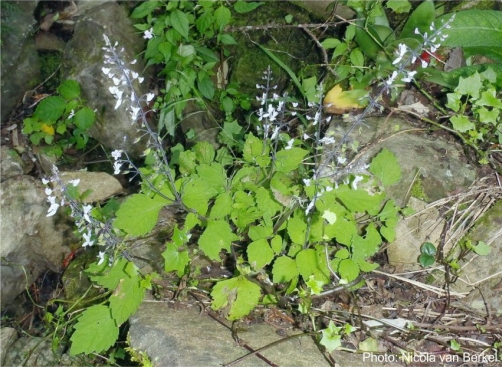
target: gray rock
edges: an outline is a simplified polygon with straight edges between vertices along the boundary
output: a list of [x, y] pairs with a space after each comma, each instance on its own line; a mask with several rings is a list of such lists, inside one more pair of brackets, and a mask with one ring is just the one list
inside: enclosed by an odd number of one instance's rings
[[[379, 151], [386, 148], [396, 155], [402, 171], [402, 178], [400, 182], [387, 188], [387, 193], [400, 205], [405, 204], [410, 195], [412, 185], [419, 179], [425, 196], [432, 202], [448, 196], [452, 193], [468, 189], [477, 177], [476, 168], [468, 162], [463, 153], [462, 147], [450, 141], [445, 141], [440, 138], [427, 136], [422, 131], [416, 132], [416, 128], [404, 120], [397, 117], [382, 117], [364, 119], [364, 124], [352, 134], [347, 142], [348, 147], [354, 142], [364, 147], [359, 153], [357, 157], [346, 169], [335, 174], [334, 178], [342, 178], [344, 172], [357, 173], [366, 173], [364, 168]], [[347, 122], [333, 121], [327, 134], [332, 134], [337, 143], [347, 130]], [[329, 175], [331, 171], [327, 169], [322, 173]]]
[[470, 253], [467, 257], [460, 265], [462, 270], [459, 278], [453, 286], [454, 290], [462, 292], [470, 292], [467, 297], [456, 303], [457, 306], [472, 309], [486, 316], [486, 307], [487, 305], [493, 315], [502, 316], [502, 299], [500, 296], [502, 281], [502, 272], [500, 264], [500, 260], [502, 257], [502, 200], [498, 200], [477, 222], [466, 238], [471, 241], [473, 245], [477, 245], [479, 240], [491, 246], [491, 250], [489, 254], [485, 256], [480, 256], [474, 253]]
[[43, 185], [32, 177], [24, 176], [18, 176], [0, 183], [0, 200], [2, 211], [1, 222], [0, 226], [2, 235], [0, 239], [1, 275], [1, 302], [2, 306], [11, 301], [36, 279], [46, 269], [57, 270], [59, 266], [62, 254], [66, 250], [63, 246], [63, 233], [54, 224], [53, 218], [46, 217], [48, 207]]
[[[396, 240], [390, 244], [386, 248], [389, 264], [394, 267], [396, 272], [403, 272], [416, 270], [421, 268], [418, 262], [418, 258], [421, 253], [420, 248], [424, 242], [439, 243], [445, 221], [442, 217], [437, 208], [431, 207], [426, 209], [427, 203], [413, 197], [411, 197], [408, 206], [414, 210], [415, 214], [398, 222], [396, 229]], [[449, 248], [445, 248], [446, 253], [451, 247], [450, 243]]]
[[19, 1], [15, 2], [8, 2], [10, 9], [6, 10], [2, 7], [2, 23], [1, 42], [2, 46], [1, 69], [1, 120], [5, 121], [17, 104], [21, 101], [23, 96], [26, 91], [34, 87], [38, 81], [40, 74], [38, 56], [35, 46], [35, 42], [31, 35], [34, 31], [35, 20], [33, 16], [34, 11], [37, 5], [37, 1]]
[[77, 360], [73, 360], [69, 355], [61, 353], [62, 347], [60, 346], [58, 351], [54, 354], [53, 352], [50, 340], [45, 340], [41, 338], [31, 337], [22, 337], [12, 344], [12, 345], [6, 352], [5, 364], [1, 364], [5, 366], [73, 366], [78, 365]]
[[105, 172], [97, 172], [77, 171], [73, 172], [65, 171], [60, 171], [60, 177], [67, 185], [70, 180], [80, 180], [78, 187], [79, 191], [81, 194], [90, 189], [90, 194], [84, 197], [82, 201], [85, 203], [90, 203], [101, 202], [115, 195], [121, 194], [123, 190], [122, 186], [116, 178]]
[[15, 329], [7, 327], [4, 327], [0, 329], [0, 364], [4, 366], [5, 366], [4, 362], [7, 354], [7, 351], [10, 347], [16, 340], [18, 337], [17, 331]]
[[[64, 54], [63, 65], [65, 77], [75, 79], [80, 83], [82, 92], [90, 107], [97, 110], [97, 120], [90, 131], [90, 135], [109, 149], [124, 149], [132, 156], [140, 156], [145, 148], [144, 140], [138, 143], [134, 144], [135, 139], [141, 135], [137, 132], [138, 125], [133, 123], [128, 107], [127, 97], [124, 97], [125, 101], [117, 110], [114, 109], [116, 100], [108, 88], [114, 85], [112, 80], [103, 74], [102, 69], [105, 65], [103, 56], [104, 34], [108, 36], [112, 43], [118, 42], [118, 49], [124, 47], [123, 60], [128, 63], [138, 58], [138, 54], [142, 51], [144, 41], [133, 26], [124, 7], [114, 2], [110, 2], [91, 8], [80, 17], [75, 26], [73, 38], [69, 41]], [[144, 65], [139, 59], [136, 64], [127, 66], [132, 70], [144, 76], [147, 81], [149, 76], [144, 74]], [[147, 93], [147, 82], [136, 86], [136, 92], [140, 95]]]
[[[214, 367], [231, 362], [250, 352], [234, 341], [230, 330], [219, 323], [198, 308], [169, 308], [165, 303], [145, 301], [130, 319], [130, 346], [136, 350], [146, 352], [154, 366], [187, 367]], [[292, 367], [331, 366], [329, 362], [314, 340], [309, 335], [284, 341], [259, 353], [271, 362], [279, 366]], [[238, 332], [239, 339], [255, 350], [283, 338], [276, 333], [277, 329], [265, 323], [246, 325], [245, 330]], [[334, 351], [331, 356], [336, 362], [338, 367], [362, 367], [370, 365], [361, 355], [340, 351]], [[265, 367], [271, 365], [255, 356], [249, 356], [236, 365], [242, 367]], [[378, 366], [400, 366], [396, 363], [382, 363]], [[300, 334], [300, 331], [286, 331], [288, 335]]]
[[17, 153], [17, 152], [5, 146], [0, 146], [0, 180], [4, 181], [14, 176], [22, 175], [24, 172], [24, 164], [21, 158]]

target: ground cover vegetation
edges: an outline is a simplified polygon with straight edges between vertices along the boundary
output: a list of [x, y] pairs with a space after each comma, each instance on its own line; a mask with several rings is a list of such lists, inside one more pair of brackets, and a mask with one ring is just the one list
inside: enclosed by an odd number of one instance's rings
[[[143, 20], [135, 25], [146, 40], [145, 60], [158, 68], [165, 81], [158, 95], [137, 95], [132, 83], [143, 78], [127, 68], [135, 60], [123, 60], [112, 34], [104, 35], [103, 73], [117, 83], [110, 90], [119, 105], [128, 104], [133, 124], [150, 140], [141, 166], [118, 148], [112, 152], [114, 173], [140, 177], [140, 189], [112, 210], [82, 204], [77, 182], [64, 184], [56, 167], [46, 181], [51, 216], [61, 207], [68, 207], [85, 246], [98, 248], [98, 259], [84, 273], [105, 292], [89, 305], [58, 306], [56, 313], [48, 313], [47, 323], [58, 326], [51, 332], [57, 346], [63, 335], [72, 329], [70, 355], [98, 353], [109, 351], [119, 336], [120, 328], [134, 312], [162, 274], [142, 274], [128, 253], [128, 240], [149, 234], [156, 227], [160, 210], [169, 205], [184, 213], [163, 252], [164, 270], [182, 279], [193, 279], [192, 286], [197, 288], [191, 258], [201, 252], [212, 261], [232, 258], [233, 276], [215, 280], [210, 289], [211, 307], [233, 321], [243, 318], [259, 305], [276, 304], [285, 300], [294, 304], [296, 311], [313, 319], [312, 300], [342, 286], [353, 291], [363, 284], [364, 275], [380, 266], [372, 258], [383, 244], [394, 240], [397, 221], [409, 212], [387, 196], [385, 189], [401, 180], [401, 170], [393, 153], [385, 149], [374, 156], [362, 173], [344, 170], [348, 164], [348, 135], [364, 126], [365, 116], [386, 109], [384, 98], [393, 99], [410, 83], [427, 93], [420, 79], [447, 87], [446, 102], [434, 101], [448, 118], [438, 126], [454, 133], [469, 147], [474, 148], [480, 162], [497, 167], [493, 159], [502, 144], [500, 57], [502, 50], [493, 40], [500, 36], [502, 20], [496, 12], [467, 11], [459, 14], [440, 14], [431, 0], [413, 6], [407, 1], [348, 1], [358, 20], [349, 22], [342, 37], [314, 38], [326, 62], [318, 77], [300, 78], [270, 50], [261, 50], [290, 75], [297, 94], [283, 94], [276, 89], [271, 69], [263, 70], [263, 78], [257, 81], [257, 97], [253, 100], [239, 92], [239, 85], [225, 83], [217, 67], [220, 53], [228, 56], [236, 41], [227, 30], [236, 15], [250, 12], [267, 3], [240, 1], [197, 1], [148, 1], [136, 6], [131, 17]], [[62, 154], [62, 145], [74, 144], [79, 148], [86, 146], [86, 132], [94, 119], [93, 112], [81, 103], [77, 83], [67, 80], [58, 89], [59, 95], [42, 100], [32, 117], [25, 120], [25, 132], [36, 145], [43, 139], [56, 155]], [[220, 122], [219, 149], [208, 142], [199, 142], [193, 147], [177, 145], [166, 151], [162, 141], [179, 133], [178, 125], [189, 100], [201, 105], [218, 104], [225, 117]], [[469, 56], [484, 55], [496, 62], [489, 65], [470, 65], [449, 73], [436, 71], [443, 45], [461, 47]], [[341, 346], [341, 339], [356, 329], [349, 323], [338, 328], [331, 320], [325, 328], [312, 330], [329, 352]], [[330, 111], [337, 113], [356, 112], [347, 134], [338, 141], [325, 133]], [[425, 242], [419, 262], [425, 267], [434, 263], [437, 254], [434, 245]], [[486, 37], [473, 38], [462, 30], [466, 25], [486, 30]], [[159, 114], [158, 126], [151, 126], [146, 117], [150, 105]], [[403, 15], [404, 23], [391, 25], [386, 15], [390, 12]], [[54, 134], [66, 134], [71, 122], [73, 134], [55, 143]]]

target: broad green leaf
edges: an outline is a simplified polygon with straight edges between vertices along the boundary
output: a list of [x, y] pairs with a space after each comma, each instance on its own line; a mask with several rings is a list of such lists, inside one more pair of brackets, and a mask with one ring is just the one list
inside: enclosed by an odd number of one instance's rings
[[203, 141], [198, 143], [194, 146], [193, 150], [197, 159], [199, 163], [204, 164], [210, 164], [214, 161], [215, 155], [215, 151], [213, 146], [209, 142]]
[[64, 98], [67, 100], [70, 100], [75, 99], [79, 97], [81, 92], [79, 83], [77, 81], [73, 80], [65, 80], [57, 89], [58, 93]]
[[302, 245], [305, 243], [306, 238], [307, 224], [304, 219], [304, 218], [297, 215], [288, 219], [287, 230], [291, 240], [294, 243]]
[[364, 58], [363, 54], [360, 50], [359, 48], [356, 48], [352, 50], [349, 57], [352, 64], [356, 67], [363, 67], [364, 65]]
[[455, 115], [450, 118], [450, 122], [451, 122], [454, 129], [460, 132], [464, 132], [475, 129], [475, 125], [474, 123], [470, 121], [468, 117], [463, 115]]
[[[457, 12], [454, 19], [451, 23], [449, 29], [444, 29], [443, 34], [449, 36], [441, 43], [445, 46], [450, 47], [500, 47], [502, 38], [502, 12], [494, 10], [480, 10], [473, 9], [464, 11]], [[435, 27], [439, 27], [443, 21], [450, 19], [451, 15], [450, 13], [439, 18]]]
[[139, 6], [135, 8], [131, 15], [131, 17], [135, 19], [142, 18], [152, 13], [158, 6], [159, 2], [157, 1], [144, 1], [146, 2], [142, 2]]
[[231, 18], [231, 13], [229, 9], [222, 5], [217, 9], [216, 9], [214, 13], [214, 17], [217, 23], [220, 30], [221, 30], [230, 22]]
[[143, 299], [146, 291], [141, 287], [140, 278], [137, 276], [122, 278], [109, 300], [110, 302], [109, 306], [113, 317], [117, 325], [120, 325], [126, 321], [137, 310]]
[[248, 134], [244, 146], [243, 153], [243, 157], [247, 162], [256, 164], [261, 167], [266, 167], [269, 165], [270, 161], [269, 153], [270, 149], [268, 145], [264, 145], [263, 141], [251, 134]]
[[188, 251], [180, 251], [178, 246], [173, 243], [168, 243], [166, 246], [166, 250], [161, 254], [165, 261], [164, 264], [164, 270], [167, 272], [176, 271], [177, 276], [181, 278], [185, 274], [187, 266], [190, 262]]
[[373, 158], [370, 164], [369, 171], [379, 179], [383, 186], [387, 186], [392, 185], [398, 182], [401, 178], [401, 169], [397, 159], [395, 155], [390, 151], [385, 148]]
[[258, 304], [261, 294], [261, 288], [256, 284], [248, 280], [243, 275], [218, 282], [213, 288], [211, 295], [213, 299], [212, 308], [215, 310], [219, 310], [223, 308], [227, 308], [228, 318], [230, 320], [237, 320], [249, 314]]
[[331, 319], [329, 325], [327, 329], [322, 330], [322, 337], [320, 343], [321, 345], [325, 346], [328, 352], [331, 353], [342, 345], [340, 332], [341, 328], [335, 326]]
[[196, 160], [197, 158], [195, 152], [191, 151], [183, 151], [179, 153], [179, 165], [180, 173], [184, 175], [191, 174], [196, 172], [196, 165], [197, 167]]
[[307, 282], [306, 280], [305, 284], [308, 286], [312, 295], [317, 295], [321, 294], [323, 288], [324, 282], [316, 280], [314, 276], [312, 274]]
[[197, 17], [196, 21], [195, 19], [195, 24], [199, 33], [204, 34], [209, 27], [213, 24], [214, 20], [213, 16], [213, 12], [210, 10], [206, 10], [204, 13]]
[[196, 225], [200, 225], [201, 223], [199, 219], [195, 213], [188, 213], [185, 219], [184, 228], [184, 230], [188, 231], [195, 227]]
[[377, 251], [382, 242], [381, 238], [373, 223], [370, 223], [366, 229], [366, 234], [364, 238], [358, 235], [354, 235], [352, 241], [352, 250], [353, 258], [365, 259], [369, 257], [374, 255]]
[[242, 14], [250, 12], [262, 5], [265, 3], [263, 2], [258, 2], [246, 1], [238, 0], [234, 5], [234, 10], [238, 13]]
[[276, 153], [275, 168], [278, 172], [288, 173], [298, 168], [303, 159], [309, 152], [300, 148], [292, 148], [288, 150], [281, 150]]
[[158, 219], [158, 215], [161, 208], [170, 203], [158, 195], [153, 198], [151, 198], [143, 194], [134, 194], [126, 199], [116, 214], [116, 218], [113, 223], [114, 227], [120, 229], [133, 236], [138, 236], [145, 235], [153, 229], [157, 223]]
[[110, 268], [106, 262], [103, 262], [100, 266], [96, 262], [90, 265], [84, 272], [88, 275], [91, 280], [97, 284], [110, 290], [112, 290], [116, 288], [122, 278], [131, 276], [135, 275], [135, 271], [134, 264], [131, 263], [124, 258], [118, 258]]
[[210, 219], [219, 219], [229, 215], [232, 209], [232, 205], [233, 201], [229, 193], [227, 192], [223, 192], [217, 196], [213, 205], [210, 212]]
[[274, 263], [272, 271], [273, 277], [273, 283], [285, 283], [291, 281], [299, 275], [295, 260], [287, 256], [281, 256], [276, 259]]
[[66, 107], [66, 101], [64, 98], [57, 96], [51, 96], [42, 100], [38, 105], [35, 111], [34, 116], [38, 118], [41, 121], [47, 123], [57, 121], [62, 115], [65, 111]]
[[479, 98], [481, 88], [483, 87], [480, 75], [477, 71], [474, 74], [468, 77], [464, 78], [460, 77], [458, 86], [455, 88], [455, 92], [457, 92], [465, 96], [470, 96], [474, 98]]
[[267, 239], [272, 236], [273, 232], [273, 228], [260, 225], [258, 226], [250, 226], [248, 233], [248, 235], [252, 241], [257, 241], [261, 239]]
[[86, 106], [76, 112], [74, 118], [75, 125], [80, 129], [85, 131], [89, 129], [93, 124], [95, 120], [95, 115], [94, 111], [90, 108]]
[[216, 191], [217, 193], [221, 193], [225, 191], [226, 187], [226, 172], [222, 166], [218, 163], [213, 163], [210, 165], [202, 164], [197, 167], [197, 172], [199, 177], [203, 178], [205, 184]]
[[[313, 249], [308, 249], [302, 250], [296, 255], [296, 263], [299, 273], [306, 282], [312, 274], [316, 280], [321, 281], [325, 284], [329, 281], [329, 277], [324, 272], [320, 265], [317, 251]], [[324, 258], [326, 256], [323, 254]]]
[[70, 351], [71, 357], [83, 353], [88, 354], [95, 353], [99, 353], [108, 349], [117, 341], [119, 334], [119, 329], [111, 314], [110, 308], [103, 305], [95, 305], [90, 307], [82, 313], [74, 327], [75, 329], [71, 337], [72, 345]]
[[321, 44], [325, 49], [329, 49], [337, 47], [341, 42], [341, 41], [335, 38], [327, 38], [321, 42]]
[[481, 241], [479, 241], [477, 245], [473, 246], [472, 247], [473, 251], [477, 254], [481, 256], [485, 256], [489, 254], [491, 251], [491, 247], [485, 243]]
[[176, 9], [171, 13], [170, 18], [172, 27], [178, 32], [187, 40], [189, 39], [189, 23], [188, 16], [182, 11], [178, 9]]
[[422, 244], [421, 249], [421, 253], [431, 256], [435, 256], [437, 251], [436, 247], [432, 243], [428, 242], [426, 242]]
[[204, 97], [210, 100], [212, 100], [215, 92], [215, 89], [214, 84], [210, 78], [206, 76], [207, 77], [201, 78], [203, 79], [198, 80], [197, 85], [200, 92]]
[[[190, 45], [180, 45], [178, 48], [177, 52], [180, 56], [185, 57], [195, 56], [196, 52], [194, 46]], [[188, 83], [183, 79], [181, 79], [177, 82], [179, 82], [179, 86], [182, 92], [182, 94], [184, 94], [188, 93], [193, 84], [189, 83]]]
[[219, 193], [212, 187], [202, 178], [194, 177], [187, 182], [183, 185], [182, 198], [183, 203], [189, 208], [195, 210], [198, 214], [202, 215], [206, 214], [208, 210], [209, 200]]
[[433, 265], [435, 261], [435, 257], [424, 253], [423, 253], [419, 256], [418, 260], [421, 266], [423, 267], [427, 267]]
[[338, 272], [341, 278], [342, 278], [350, 282], [354, 280], [359, 276], [360, 270], [359, 266], [356, 262], [351, 259], [342, 259], [339, 264], [338, 267]]
[[330, 224], [334, 224], [336, 221], [337, 217], [336, 213], [334, 213], [332, 212], [327, 210], [323, 212], [322, 217]]
[[218, 41], [225, 45], [233, 45], [237, 43], [236, 41], [231, 35], [227, 34], [221, 34], [219, 35], [218, 36]]
[[250, 244], [247, 249], [248, 260], [252, 267], [257, 270], [262, 268], [267, 265], [272, 261], [274, 257], [274, 253], [269, 244], [267, 239], [262, 239], [255, 241]]
[[326, 225], [324, 228], [326, 239], [329, 240], [334, 238], [339, 243], [347, 246], [351, 246], [352, 236], [357, 233], [357, 228], [355, 222], [342, 217], [337, 220], [334, 224], [330, 225]]
[[250, 224], [261, 218], [263, 214], [259, 209], [254, 206], [249, 207], [245, 208], [234, 209], [230, 214], [232, 221], [238, 228], [243, 229], [247, 227]]
[[256, 202], [256, 206], [263, 212], [264, 220], [267, 221], [278, 212], [282, 209], [282, 206], [274, 199], [270, 190], [260, 186], [256, 192], [255, 198]]
[[239, 238], [233, 232], [228, 222], [221, 220], [208, 220], [207, 226], [200, 238], [198, 242], [201, 250], [212, 260], [219, 260], [219, 254], [221, 250], [226, 250], [230, 252], [232, 241], [235, 241]]
[[282, 243], [283, 245], [282, 237], [279, 235], [277, 235], [273, 237], [271, 241], [271, 247], [274, 252], [276, 255], [280, 254], [283, 248], [282, 247]]
[[393, 10], [394, 12], [399, 13], [408, 13], [411, 9], [411, 3], [407, 0], [390, 0], [386, 2], [386, 7]]
[[376, 215], [380, 208], [380, 204], [384, 194], [369, 194], [366, 190], [362, 189], [355, 190], [350, 187], [346, 185], [340, 185], [336, 192], [338, 198], [350, 211], [355, 212], [367, 212], [372, 215]]
[[427, 0], [420, 4], [413, 12], [409, 17], [401, 33], [400, 38], [414, 38], [422, 40], [420, 35], [415, 33], [415, 29], [418, 28], [421, 34], [427, 33], [430, 34], [430, 27], [433, 22], [435, 18], [436, 12], [433, 1]]

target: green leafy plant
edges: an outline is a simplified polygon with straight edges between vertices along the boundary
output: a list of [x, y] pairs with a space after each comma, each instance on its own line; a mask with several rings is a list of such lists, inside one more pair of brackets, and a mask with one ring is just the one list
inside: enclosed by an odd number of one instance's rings
[[502, 122], [501, 118], [502, 104], [500, 97], [502, 96], [500, 88], [496, 88], [497, 75], [490, 67], [482, 73], [475, 72], [470, 76], [465, 78], [460, 77], [459, 82], [453, 93], [447, 93], [448, 100], [446, 107], [450, 108], [454, 113], [450, 118], [453, 129], [463, 136], [472, 146], [477, 147], [477, 151], [480, 155], [480, 159], [481, 163], [488, 163], [488, 157], [492, 147], [496, 147], [502, 144]]
[[433, 243], [428, 242], [424, 242], [426, 243], [423, 243], [420, 249], [421, 254], [420, 255], [418, 259], [419, 262], [421, 266], [425, 268], [434, 264], [437, 250]]
[[[274, 92], [270, 71], [265, 71], [266, 85], [261, 87], [254, 131], [245, 131], [238, 125], [222, 132], [231, 141], [239, 134], [243, 141], [217, 151], [209, 142], [200, 142], [190, 149], [178, 146], [167, 152], [158, 133], [150, 127], [143, 108], [152, 95], [137, 96], [132, 83], [138, 76], [131, 75], [117, 48], [104, 36], [107, 67], [102, 70], [109, 77], [122, 81], [114, 93], [120, 105], [122, 96], [131, 94], [130, 111], [141, 132], [150, 137], [144, 167], [138, 167], [124, 151], [112, 151], [115, 173], [127, 172], [141, 176], [140, 191], [128, 197], [121, 205], [112, 221], [105, 221], [92, 211], [92, 206], [79, 204], [69, 185], [63, 184], [55, 167], [51, 180], [66, 196], [85, 246], [99, 245], [98, 262], [87, 270], [94, 282], [112, 293], [105, 302], [87, 308], [78, 319], [72, 339], [72, 354], [98, 352], [110, 347], [117, 336], [119, 326], [136, 310], [154, 275], [141, 275], [127, 255], [125, 243], [120, 238], [148, 235], [157, 224], [160, 211], [164, 206], [173, 205], [186, 214], [176, 226], [163, 254], [165, 272], [175, 272], [179, 278], [189, 275], [193, 253], [201, 253], [215, 262], [232, 256], [235, 266], [233, 277], [226, 279], [215, 279], [210, 291], [213, 309], [220, 310], [232, 321], [244, 317], [258, 305], [276, 303], [282, 295], [297, 295], [300, 299], [299, 311], [309, 315], [313, 298], [340, 286], [356, 289], [361, 285], [362, 275], [379, 267], [371, 259], [383, 242], [393, 242], [400, 209], [386, 195], [385, 189], [401, 180], [401, 171], [397, 159], [391, 151], [382, 148], [361, 171], [340, 173], [347, 163], [342, 148], [348, 136], [377, 105], [378, 97], [390, 90], [397, 78], [411, 80], [414, 74], [406, 69], [420, 51], [400, 43], [392, 73], [343, 137], [337, 140], [323, 134], [322, 126], [330, 120], [324, 116], [320, 85], [314, 102], [308, 102], [302, 117], [306, 125], [300, 132], [289, 127], [289, 117], [298, 116], [298, 102]], [[336, 336], [344, 334], [331, 326], [322, 337], [328, 348], [336, 347]], [[49, 215], [53, 215], [62, 204], [48, 187]], [[97, 332], [103, 324], [110, 330], [95, 341], [83, 340], [87, 334]], [[423, 46], [429, 46], [430, 39], [424, 36]], [[176, 9], [179, 4], [171, 2], [169, 10]]]
[[95, 120], [95, 114], [93, 110], [87, 106], [80, 96], [81, 93], [79, 84], [73, 80], [65, 80], [57, 89], [58, 95], [52, 96], [45, 98], [39, 102], [32, 116], [23, 120], [23, 133], [28, 135], [31, 142], [35, 145], [39, 145], [43, 142], [47, 145], [40, 147], [45, 153], [59, 157], [63, 154], [66, 149], [73, 147], [80, 149], [85, 147], [89, 139], [88, 132]]
[[[143, 32], [148, 41], [145, 56], [148, 65], [160, 65], [162, 69], [159, 74], [165, 78], [165, 88], [161, 89], [161, 96], [153, 106], [160, 111], [159, 129], [165, 128], [168, 134], [174, 136], [177, 123], [183, 116], [183, 111], [190, 99], [202, 104], [214, 100], [216, 96], [228, 120], [232, 122], [231, 115], [237, 106], [249, 110], [250, 104], [247, 96], [239, 94], [237, 85], [229, 85], [227, 80], [228, 66], [224, 58], [228, 54], [225, 48], [236, 43], [233, 37], [223, 31], [233, 20], [232, 12], [224, 1], [151, 1], [140, 4], [133, 12], [131, 17], [137, 19], [145, 18], [147, 22], [134, 25], [137, 29]], [[236, 1], [231, 8], [240, 14], [252, 11], [263, 3], [258, 2]]]

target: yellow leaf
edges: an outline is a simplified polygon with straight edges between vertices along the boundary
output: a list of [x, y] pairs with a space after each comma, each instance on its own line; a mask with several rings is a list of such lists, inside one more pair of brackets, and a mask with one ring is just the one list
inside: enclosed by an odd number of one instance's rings
[[348, 91], [343, 91], [340, 85], [336, 84], [326, 95], [324, 101], [324, 105], [326, 112], [336, 114], [343, 114], [355, 109], [364, 108], [364, 103], [360, 101], [368, 94], [365, 90], [359, 89]]
[[46, 124], [42, 123], [41, 127], [41, 131], [44, 132], [49, 135], [54, 135], [55, 133], [54, 127]]

